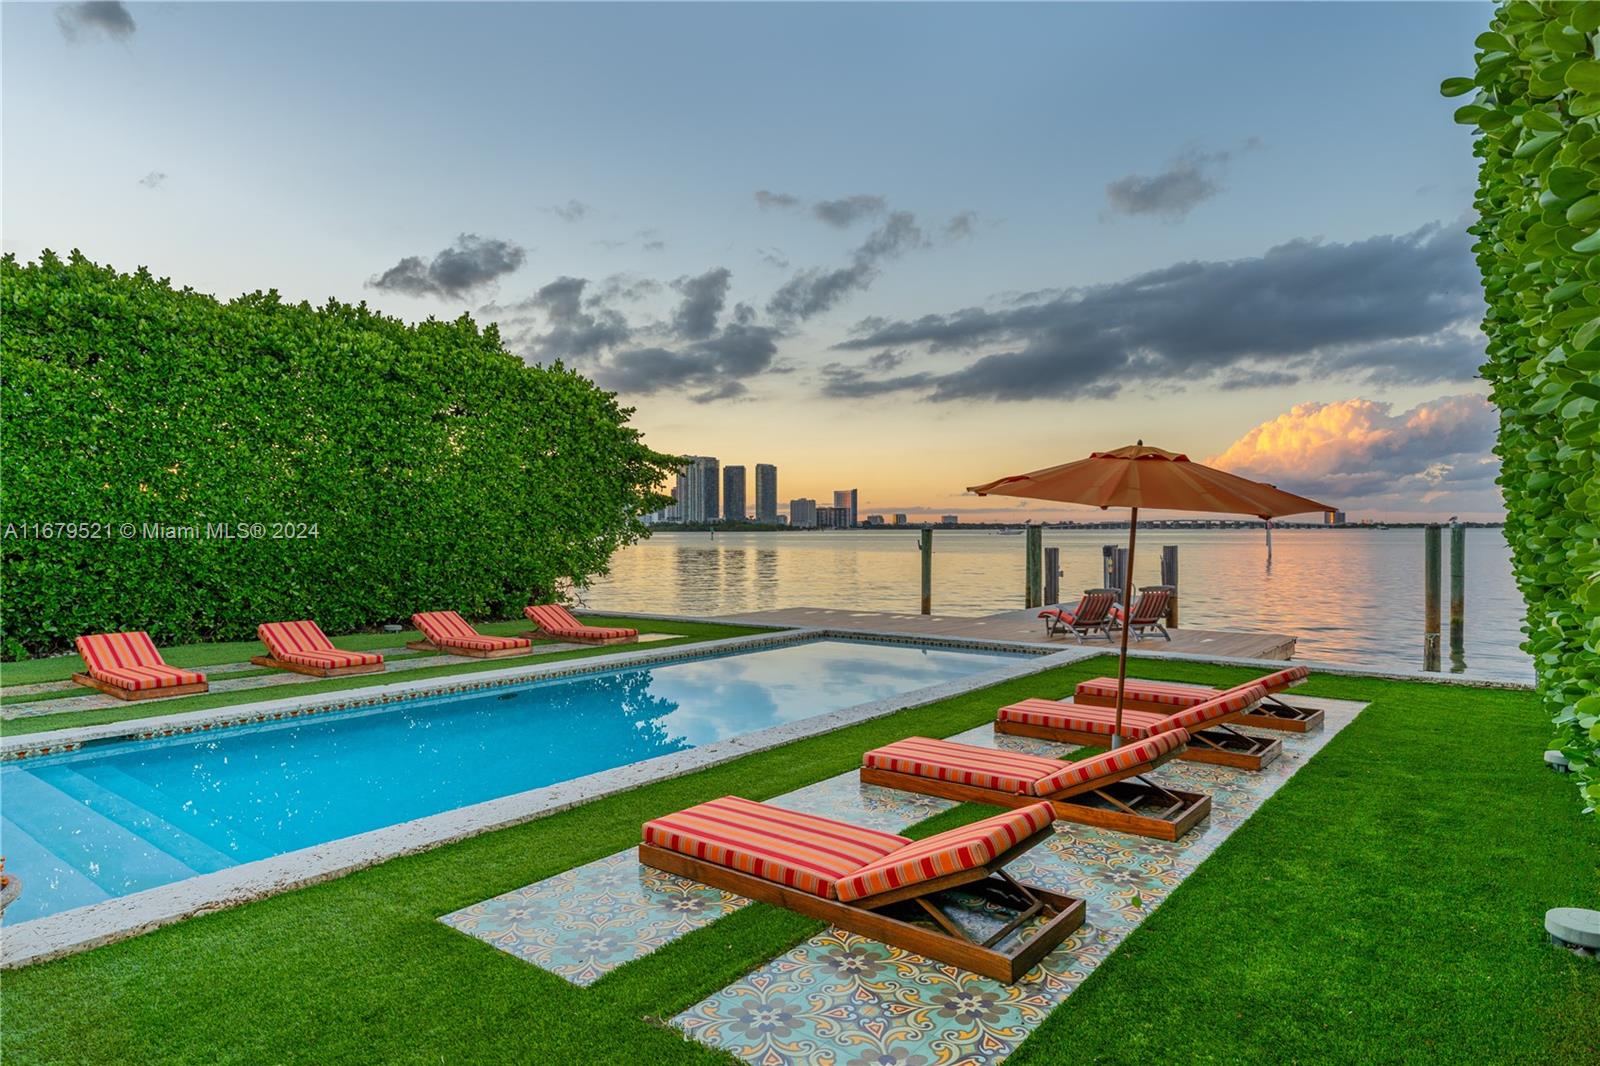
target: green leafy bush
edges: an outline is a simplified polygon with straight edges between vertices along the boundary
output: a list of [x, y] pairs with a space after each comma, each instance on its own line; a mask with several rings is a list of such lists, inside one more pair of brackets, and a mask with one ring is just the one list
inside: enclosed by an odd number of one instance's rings
[[1498, 6], [1489, 31], [1477, 37], [1476, 76], [1446, 79], [1440, 90], [1447, 96], [1473, 96], [1454, 116], [1481, 131], [1474, 150], [1481, 161], [1473, 232], [1488, 308], [1483, 327], [1489, 340], [1483, 372], [1500, 413], [1498, 453], [1516, 576], [1528, 606], [1526, 647], [1534, 657], [1541, 692], [1557, 727], [1556, 743], [1576, 771], [1589, 811], [1600, 805], [1600, 410], [1600, 63], [1594, 56], [1600, 4], [1515, 1]]
[[[361, 306], [286, 304], [274, 292], [249, 294], [227, 303], [139, 272], [125, 275], [74, 254], [66, 263], [47, 251], [37, 263], [0, 262], [0, 525], [4, 564], [0, 645], [8, 657], [66, 648], [78, 633], [148, 628], [160, 643], [252, 637], [258, 622], [313, 617], [332, 632], [407, 619], [416, 610], [455, 609], [476, 617], [509, 615], [569, 577], [581, 584], [605, 569], [612, 552], [645, 533], [639, 516], [663, 504], [654, 490], [673, 466], [671, 458], [648, 449], [613, 396], [563, 367], [531, 368], [504, 350], [494, 326], [481, 329], [468, 317], [409, 325]], [[154, 526], [188, 527], [172, 538], [157, 536]], [[48, 523], [85, 523], [44, 537]], [[210, 523], [228, 527], [234, 538], [211, 535]]]

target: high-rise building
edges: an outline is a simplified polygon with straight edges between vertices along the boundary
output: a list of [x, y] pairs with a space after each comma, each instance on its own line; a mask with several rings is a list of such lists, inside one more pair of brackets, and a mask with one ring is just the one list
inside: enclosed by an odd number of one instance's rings
[[743, 522], [747, 520], [746, 507], [746, 468], [742, 465], [730, 465], [723, 469], [722, 515], [723, 521], [736, 522]]
[[715, 521], [719, 514], [718, 502], [720, 498], [718, 479], [719, 463], [715, 457], [689, 457], [689, 462], [679, 473], [675, 493], [677, 500], [677, 521], [687, 524], [702, 524]]
[[789, 509], [789, 526], [797, 528], [815, 528], [817, 524], [817, 514], [818, 510], [816, 500], [808, 498], [799, 498], [790, 500]]
[[883, 515], [879, 514], [869, 514], [865, 520], [865, 524], [869, 526], [881, 526], [885, 525], [885, 520]]
[[1325, 520], [1325, 524], [1331, 526], [1342, 526], [1347, 524], [1346, 513], [1342, 511], [1335, 510], [1335, 511], [1324, 512]]
[[816, 507], [816, 527], [825, 529], [850, 528], [851, 520], [850, 508], [844, 506]]
[[721, 513], [720, 496], [719, 460], [714, 457], [697, 457], [696, 462], [702, 469], [703, 499], [703, 516], [699, 521], [709, 523], [717, 521]]
[[777, 470], [774, 464], [758, 463], [755, 468], [755, 519], [758, 523], [776, 524], [778, 517]]
[[959, 523], [959, 516], [954, 514], [940, 515], [940, 524], [947, 525], [955, 525]]
[[908, 523], [908, 516], [904, 513], [895, 513], [892, 517], [893, 526], [906, 526]]
[[835, 508], [844, 508], [848, 513], [847, 526], [852, 527], [858, 524], [858, 489], [849, 490], [836, 490], [833, 495]]

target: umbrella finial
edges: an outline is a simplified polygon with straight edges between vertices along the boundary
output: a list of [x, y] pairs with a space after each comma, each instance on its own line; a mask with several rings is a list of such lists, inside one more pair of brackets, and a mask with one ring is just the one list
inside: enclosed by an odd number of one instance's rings
[[1138, 439], [1136, 443], [1139, 447], [1144, 445], [1144, 441], [1142, 439]]

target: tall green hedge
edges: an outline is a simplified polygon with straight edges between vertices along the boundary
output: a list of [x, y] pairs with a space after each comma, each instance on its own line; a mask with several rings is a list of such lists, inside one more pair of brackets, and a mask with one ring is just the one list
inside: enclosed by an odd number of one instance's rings
[[1540, 690], [1557, 727], [1556, 743], [1575, 769], [1589, 811], [1600, 805], [1600, 135], [1600, 63], [1594, 56], [1600, 4], [1515, 1], [1498, 6], [1488, 31], [1477, 38], [1476, 76], [1446, 79], [1444, 95], [1474, 97], [1456, 112], [1456, 120], [1480, 130], [1474, 151], [1481, 161], [1473, 233], [1486, 296], [1487, 361], [1482, 368], [1500, 413], [1498, 453], [1516, 576], [1528, 606], [1526, 646], [1535, 659]]
[[[0, 262], [0, 549], [0, 651], [8, 658], [66, 648], [77, 633], [147, 628], [160, 643], [252, 637], [258, 622], [313, 617], [332, 633], [406, 619], [416, 610], [455, 609], [469, 616], [509, 615], [569, 577], [581, 583], [605, 568], [611, 553], [645, 533], [639, 516], [663, 504], [654, 489], [672, 468], [671, 458], [648, 449], [613, 396], [569, 369], [531, 368], [504, 350], [495, 327], [481, 328], [468, 317], [410, 325], [360, 306], [287, 304], [274, 292], [249, 294], [226, 303], [140, 272], [125, 275], [74, 254], [65, 262], [47, 251], [37, 263]], [[194, 529], [163, 537], [155, 526]]]

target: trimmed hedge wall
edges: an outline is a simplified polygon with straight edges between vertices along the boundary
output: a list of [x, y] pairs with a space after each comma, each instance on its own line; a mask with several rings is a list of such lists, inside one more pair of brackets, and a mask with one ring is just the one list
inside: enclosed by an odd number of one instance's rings
[[613, 551], [645, 534], [640, 515], [663, 505], [654, 489], [674, 467], [672, 458], [648, 449], [613, 396], [564, 367], [531, 368], [504, 350], [495, 327], [481, 328], [469, 317], [409, 325], [361, 306], [286, 304], [274, 292], [249, 294], [227, 303], [139, 272], [125, 275], [74, 254], [66, 263], [47, 251], [37, 263], [0, 262], [0, 530], [4, 532], [0, 648], [6, 658], [65, 649], [78, 633], [147, 628], [159, 643], [252, 638], [259, 622], [312, 617], [331, 633], [405, 620], [417, 609], [455, 609], [470, 617], [512, 615], [568, 577], [582, 583], [604, 570]]
[[1456, 112], [1456, 121], [1479, 128], [1480, 183], [1475, 202], [1481, 219], [1471, 228], [1489, 307], [1483, 326], [1489, 340], [1483, 372], [1500, 413], [1498, 453], [1516, 576], [1528, 606], [1526, 647], [1535, 659], [1540, 691], [1556, 725], [1556, 741], [1574, 768], [1589, 811], [1600, 805], [1600, 409], [1600, 63], [1594, 56], [1600, 4], [1514, 1], [1497, 8], [1489, 31], [1479, 36], [1475, 77], [1448, 78], [1441, 87], [1445, 96], [1475, 95]]

